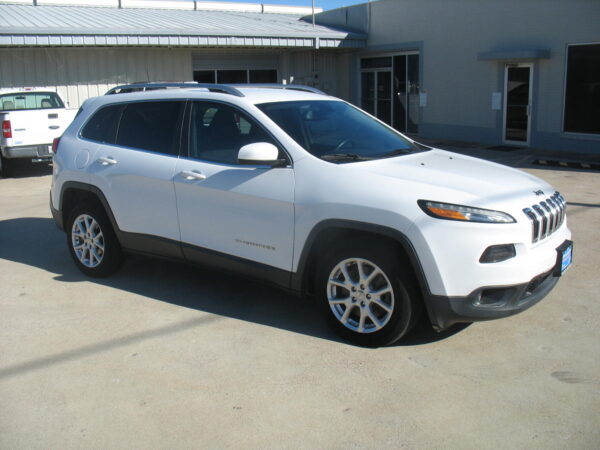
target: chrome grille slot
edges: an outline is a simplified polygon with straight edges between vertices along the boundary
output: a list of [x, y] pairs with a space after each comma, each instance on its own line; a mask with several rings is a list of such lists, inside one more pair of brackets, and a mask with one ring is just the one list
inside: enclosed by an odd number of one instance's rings
[[532, 242], [535, 243], [549, 236], [559, 229], [564, 221], [566, 214], [566, 202], [559, 192], [555, 192], [552, 196], [538, 203], [522, 210], [530, 220], [532, 228]]
[[547, 201], [542, 201], [540, 203], [548, 217], [548, 226], [546, 232], [546, 236], [548, 236], [553, 232], [554, 222], [554, 214]]
[[539, 241], [540, 240], [546, 237], [547, 233], [548, 223], [548, 219], [544, 211], [541, 206], [538, 204], [537, 205], [533, 205], [533, 208], [536, 213], [540, 216], [542, 224], [541, 228], [540, 233], [538, 236]]
[[546, 201], [552, 210], [554, 218], [553, 225], [551, 231], [552, 233], [556, 231], [558, 228], [560, 220], [560, 211], [557, 204], [556, 204], [552, 198], [550, 198]]

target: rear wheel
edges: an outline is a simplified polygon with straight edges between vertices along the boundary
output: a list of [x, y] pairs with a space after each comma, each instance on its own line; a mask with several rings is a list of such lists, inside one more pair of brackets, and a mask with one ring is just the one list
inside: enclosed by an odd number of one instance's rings
[[420, 318], [421, 303], [411, 269], [399, 256], [396, 252], [374, 240], [365, 240], [354, 242], [351, 246], [335, 249], [325, 256], [318, 268], [316, 292], [322, 307], [330, 325], [338, 334], [356, 344], [366, 346], [382, 346], [391, 344], [406, 335]]
[[119, 242], [105, 213], [102, 209], [81, 205], [74, 208], [67, 224], [67, 243], [72, 257], [77, 266], [84, 274], [94, 277], [106, 277], [119, 269], [123, 261], [123, 257]]

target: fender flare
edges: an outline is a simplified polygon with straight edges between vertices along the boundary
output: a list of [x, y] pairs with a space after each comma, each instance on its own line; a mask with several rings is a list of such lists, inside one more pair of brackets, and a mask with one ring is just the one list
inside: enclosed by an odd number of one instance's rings
[[65, 223], [67, 218], [64, 215], [64, 196], [67, 190], [70, 189], [80, 190], [92, 193], [97, 197], [105, 211], [118, 238], [122, 242], [123, 234], [118, 225], [111, 208], [103, 192], [98, 187], [85, 183], [72, 181], [68, 181], [62, 184], [60, 195], [60, 214], [63, 219], [63, 223]]
[[342, 219], [327, 219], [316, 224], [310, 232], [305, 242], [301, 252], [297, 271], [292, 274], [291, 287], [294, 290], [301, 291], [306, 290], [306, 275], [309, 268], [309, 260], [315, 243], [321, 233], [330, 229], [344, 229], [350, 231], [366, 232], [375, 235], [383, 236], [391, 239], [399, 244], [408, 256], [424, 298], [428, 298], [431, 294], [425, 274], [417, 253], [414, 247], [408, 237], [397, 229], [375, 224]]

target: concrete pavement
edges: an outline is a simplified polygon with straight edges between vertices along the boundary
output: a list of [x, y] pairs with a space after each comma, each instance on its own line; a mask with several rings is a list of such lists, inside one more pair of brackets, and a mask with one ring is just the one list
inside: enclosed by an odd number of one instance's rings
[[225, 274], [139, 257], [130, 257], [120, 272], [111, 278], [96, 281], [82, 276], [70, 259], [63, 234], [52, 224], [48, 207], [49, 171], [38, 165], [16, 179], [0, 179], [0, 449], [73, 448], [441, 448], [559, 448], [588, 449], [600, 447], [600, 278], [600, 174], [592, 171], [525, 168], [552, 183], [569, 200], [568, 218], [575, 240], [574, 264], [551, 294], [534, 308], [511, 318], [459, 327], [439, 336], [423, 325], [411, 338], [397, 346], [373, 350], [355, 347], [339, 341], [326, 327], [314, 306], [277, 290]]

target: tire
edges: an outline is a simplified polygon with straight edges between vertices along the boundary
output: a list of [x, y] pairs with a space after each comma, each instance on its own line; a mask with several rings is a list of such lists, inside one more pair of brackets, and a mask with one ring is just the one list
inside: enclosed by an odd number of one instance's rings
[[[399, 257], [398, 253], [374, 239], [359, 239], [344, 247], [340, 246], [327, 253], [317, 267], [316, 296], [331, 328], [339, 335], [357, 345], [371, 347], [390, 345], [409, 333], [419, 319], [422, 308], [422, 302], [410, 266]], [[363, 274], [361, 279], [359, 275], [359, 267]]]
[[74, 208], [69, 217], [66, 228], [67, 236], [67, 244], [72, 258], [81, 272], [92, 277], [106, 277], [117, 271], [121, 266], [124, 258], [120, 245], [108, 218], [106, 214], [102, 208], [83, 205], [79, 205]]

